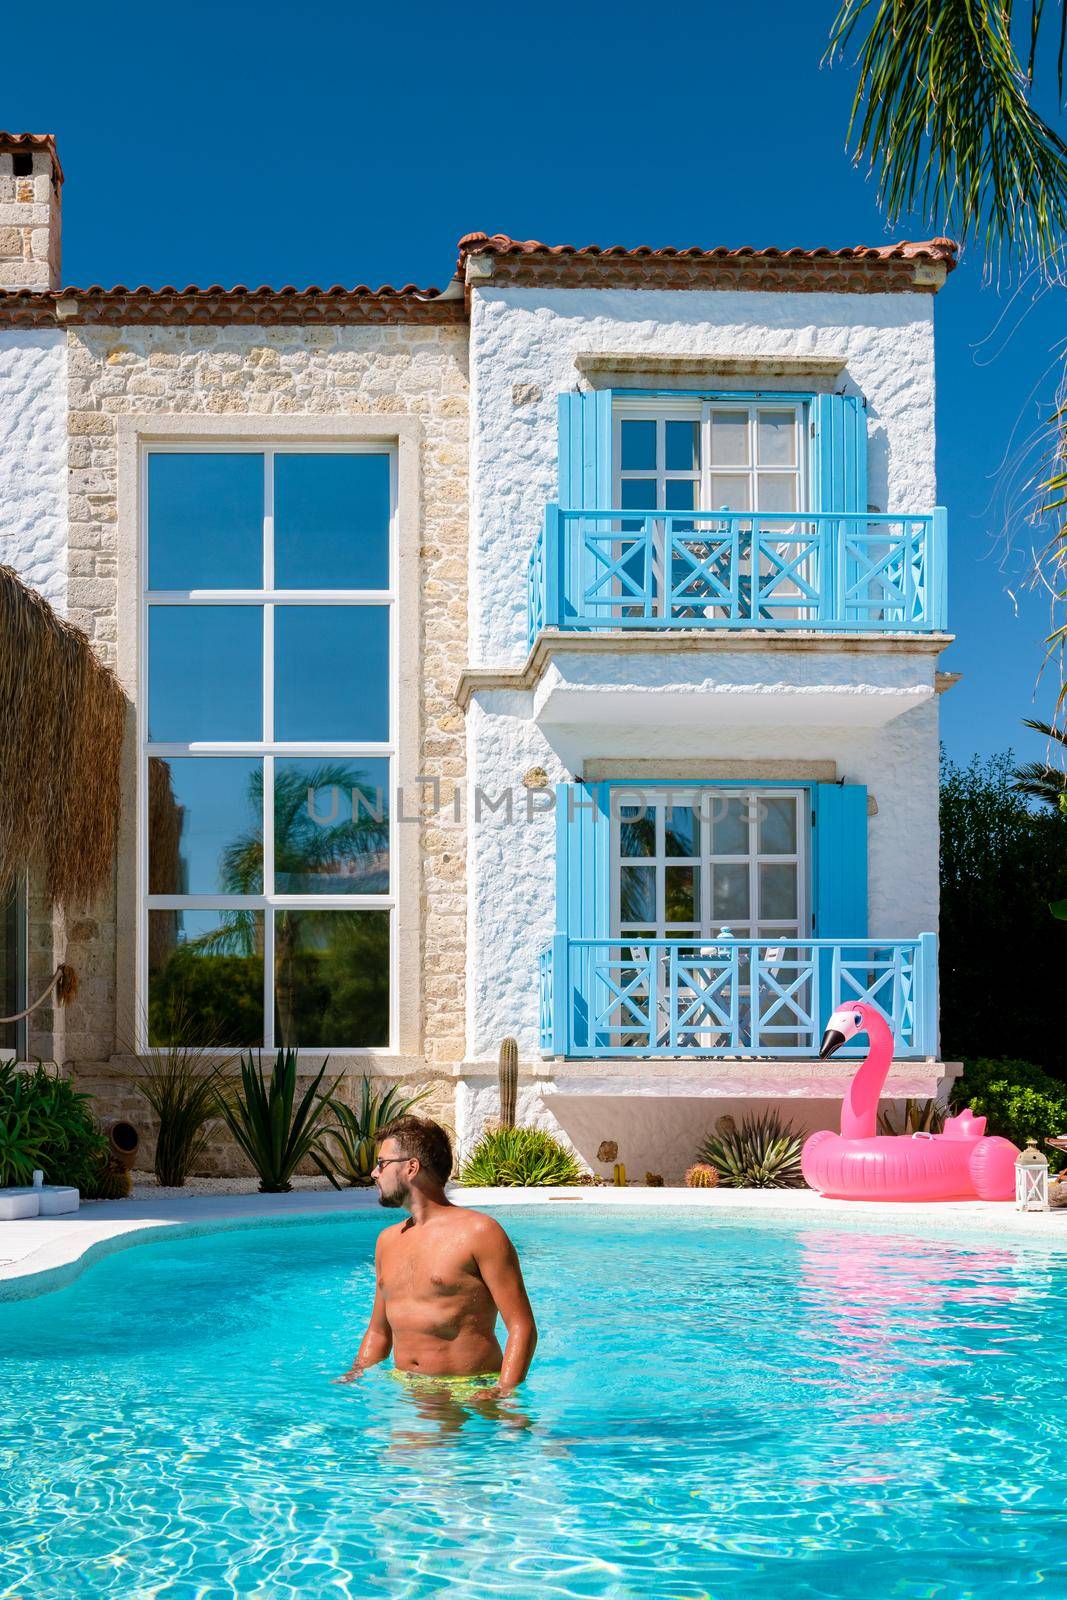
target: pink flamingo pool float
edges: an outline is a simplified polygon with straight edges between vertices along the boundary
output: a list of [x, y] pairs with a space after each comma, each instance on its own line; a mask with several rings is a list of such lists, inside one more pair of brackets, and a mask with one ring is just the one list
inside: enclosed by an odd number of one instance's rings
[[802, 1151], [802, 1171], [808, 1186], [833, 1198], [929, 1201], [956, 1199], [1008, 1200], [1014, 1198], [1016, 1148], [1009, 1140], [985, 1134], [986, 1119], [967, 1109], [945, 1121], [942, 1134], [877, 1135], [877, 1108], [893, 1056], [893, 1032], [881, 1011], [861, 1001], [832, 1013], [820, 1048], [820, 1060], [830, 1056], [851, 1038], [866, 1032], [870, 1051], [851, 1082], [842, 1105], [840, 1135], [823, 1129], [809, 1136]]

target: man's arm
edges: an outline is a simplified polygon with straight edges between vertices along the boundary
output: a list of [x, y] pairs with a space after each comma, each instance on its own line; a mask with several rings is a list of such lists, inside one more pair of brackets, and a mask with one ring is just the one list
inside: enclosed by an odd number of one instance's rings
[[348, 1383], [361, 1376], [367, 1368], [383, 1361], [390, 1353], [392, 1346], [392, 1335], [385, 1309], [381, 1264], [382, 1234], [376, 1244], [375, 1261], [376, 1291], [369, 1323], [352, 1366], [337, 1382]]
[[537, 1345], [537, 1330], [515, 1248], [503, 1229], [491, 1219], [485, 1219], [491, 1224], [479, 1233], [474, 1252], [479, 1271], [507, 1328], [507, 1339], [498, 1387], [500, 1394], [507, 1395], [526, 1378]]

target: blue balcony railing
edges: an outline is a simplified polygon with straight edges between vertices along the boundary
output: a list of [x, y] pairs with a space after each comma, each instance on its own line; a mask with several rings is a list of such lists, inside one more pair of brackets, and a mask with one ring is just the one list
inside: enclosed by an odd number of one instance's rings
[[566, 510], [551, 503], [529, 560], [528, 618], [531, 642], [545, 628], [576, 630], [681, 628], [730, 629], [814, 629], [828, 631], [941, 631], [947, 624], [946, 580], [947, 558], [946, 514], [941, 507], [928, 514], [880, 514], [584, 511]]
[[[559, 933], [540, 954], [540, 1035], [543, 1054], [583, 1058], [652, 1057], [815, 1058], [828, 1015], [840, 1005], [863, 999], [880, 1007], [895, 1029], [897, 1058], [934, 1057], [937, 1053], [937, 939], [932, 933], [905, 940], [854, 939], [756, 940], [721, 938], [707, 941], [573, 938]], [[840, 1053], [863, 1056], [867, 1047], [865, 1039]]]

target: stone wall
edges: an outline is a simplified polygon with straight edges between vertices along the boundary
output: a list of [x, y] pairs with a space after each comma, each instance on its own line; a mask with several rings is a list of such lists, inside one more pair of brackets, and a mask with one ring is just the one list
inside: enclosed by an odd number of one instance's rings
[[[444, 813], [465, 776], [464, 724], [451, 693], [466, 656], [467, 420], [466, 328], [402, 325], [375, 327], [76, 328], [69, 331], [69, 548], [68, 617], [88, 633], [103, 659], [117, 666], [118, 589], [116, 420], [126, 414], [263, 417], [266, 434], [272, 417], [415, 416], [421, 421], [420, 637], [421, 681], [418, 771], [440, 777]], [[461, 828], [423, 825], [420, 848], [424, 1069], [437, 1087], [464, 1053], [465, 853]], [[115, 1059], [116, 914], [120, 911], [113, 896], [78, 919], [66, 919], [66, 957], [79, 971], [83, 988], [64, 1020], [63, 1047], [107, 1115], [143, 1110], [127, 1064]]]
[[53, 179], [52, 156], [47, 150], [35, 150], [30, 155], [31, 173], [15, 176], [12, 151], [0, 151], [0, 288], [43, 290], [58, 287], [60, 282], [60, 187]]

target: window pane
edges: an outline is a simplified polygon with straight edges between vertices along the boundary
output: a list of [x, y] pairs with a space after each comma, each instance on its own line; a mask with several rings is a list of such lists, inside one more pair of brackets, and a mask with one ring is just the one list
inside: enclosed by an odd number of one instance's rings
[[262, 609], [254, 605], [191, 606], [152, 606], [149, 610], [149, 654], [148, 735], [151, 740], [184, 743], [203, 740], [259, 740], [262, 736]]
[[741, 918], [747, 917], [749, 913], [749, 873], [747, 864], [725, 865], [717, 864], [712, 867], [712, 904], [711, 915], [714, 920]]
[[625, 923], [654, 922], [657, 916], [656, 899], [655, 867], [645, 867], [621, 866], [620, 871], [620, 920]]
[[389, 912], [385, 910], [279, 910], [275, 915], [275, 1037], [277, 1044], [308, 1048], [381, 1047], [389, 1044]]
[[148, 914], [148, 1004], [149, 1042], [154, 1045], [183, 1042], [234, 1048], [263, 1045], [263, 911], [150, 910]]
[[699, 916], [699, 868], [668, 866], [665, 870], [665, 922], [670, 923], [682, 923], [693, 924]]
[[389, 764], [387, 760], [275, 759], [274, 800], [275, 891], [279, 894], [351, 893], [356, 894], [387, 893], [389, 889]]
[[795, 466], [795, 445], [796, 441], [795, 414], [791, 411], [759, 411], [757, 421], [757, 447], [759, 464], [771, 466]]
[[791, 855], [797, 852], [797, 804], [795, 799], [763, 795], [758, 798], [759, 830], [759, 849], [761, 854], [772, 855]]
[[259, 894], [263, 888], [262, 824], [263, 792], [262, 762], [236, 758], [192, 757], [149, 760], [148, 803], [149, 892], [155, 894]]
[[656, 470], [656, 422], [652, 420], [624, 420], [620, 421], [620, 466], [622, 470]]
[[796, 475], [789, 473], [758, 473], [757, 481], [758, 509], [765, 512], [792, 512], [796, 510]]
[[749, 438], [748, 415], [746, 411], [713, 411], [711, 417], [711, 465], [749, 465]]
[[750, 481], [748, 477], [737, 474], [716, 473], [710, 477], [710, 509], [716, 510], [749, 511], [750, 507]]
[[797, 869], [795, 865], [782, 863], [771, 864], [761, 863], [759, 868], [760, 908], [759, 914], [762, 919], [795, 919], [797, 915]]
[[656, 851], [656, 806], [622, 805], [620, 809], [620, 854], [625, 857], [642, 857], [653, 856]]
[[749, 850], [749, 825], [748, 812], [749, 802], [747, 797], [725, 797], [713, 795], [710, 801], [710, 814], [712, 825], [712, 854], [716, 856], [747, 855]]
[[700, 823], [698, 813], [693, 806], [673, 805], [667, 808], [665, 815], [665, 838], [664, 853], [668, 856], [692, 856], [700, 854]]
[[151, 453], [148, 459], [148, 560], [150, 588], [180, 590], [196, 588], [260, 588], [263, 581], [264, 458], [261, 454], [217, 453]]
[[664, 484], [665, 510], [693, 510], [698, 508], [698, 484], [696, 480], [680, 479], [667, 479]]
[[700, 471], [700, 427], [697, 421], [686, 421], [668, 420], [665, 424], [665, 466], [667, 470]]
[[275, 456], [275, 586], [279, 588], [389, 588], [390, 461], [386, 454], [284, 453]]
[[382, 605], [282, 606], [276, 607], [275, 678], [275, 738], [284, 741], [386, 741], [389, 736], [389, 690], [388, 609]]
[[620, 481], [620, 506], [624, 509], [635, 509], [649, 511], [657, 509], [657, 484], [654, 478], [630, 478]]

